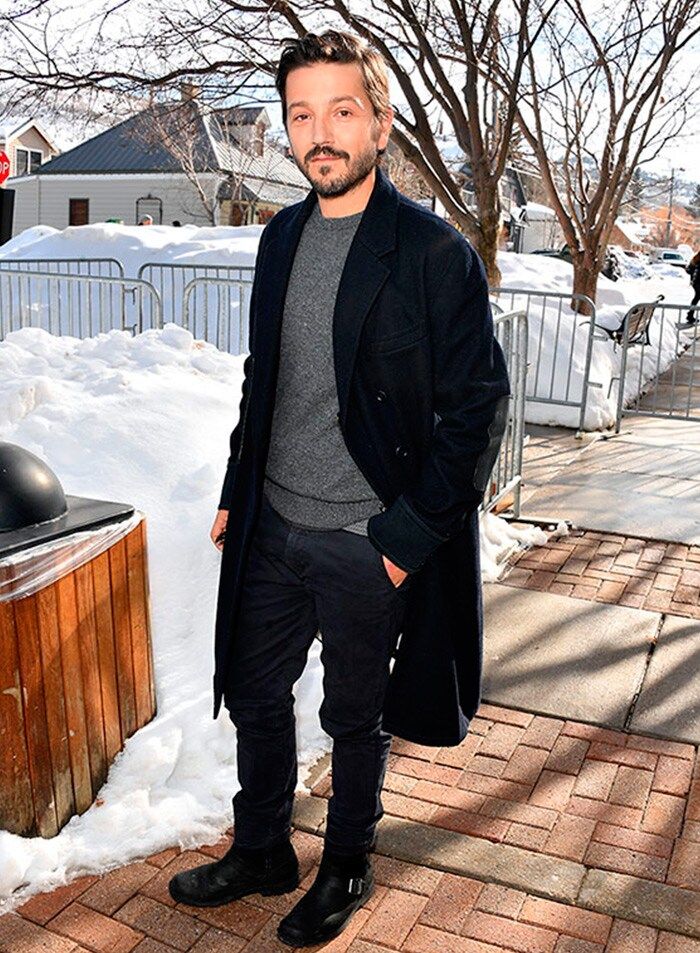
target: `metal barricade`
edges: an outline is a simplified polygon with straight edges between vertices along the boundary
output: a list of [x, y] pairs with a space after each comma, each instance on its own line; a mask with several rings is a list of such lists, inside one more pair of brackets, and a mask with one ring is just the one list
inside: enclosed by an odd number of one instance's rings
[[[150, 283], [137, 279], [132, 279], [55, 273], [49, 274], [39, 271], [0, 269], [0, 340], [12, 331], [25, 327], [40, 327], [52, 334], [88, 337], [113, 329], [130, 329], [132, 334], [139, 333], [148, 327], [162, 327], [162, 309], [157, 291]], [[143, 321], [146, 313], [150, 321]]]
[[[247, 322], [247, 307], [253, 282], [254, 266], [219, 266], [207, 264], [188, 264], [147, 262], [142, 265], [137, 273], [139, 278], [148, 281], [158, 290], [163, 307], [163, 321], [184, 324], [184, 295], [186, 286], [194, 279], [209, 279], [216, 281], [232, 282], [240, 285], [240, 297], [243, 309], [241, 321], [242, 326]], [[247, 333], [243, 339], [243, 349], [246, 349]], [[198, 294], [203, 292], [203, 287], [198, 290]]]
[[520, 505], [524, 435], [524, 421], [528, 364], [528, 317], [524, 310], [501, 313], [494, 317], [494, 333], [502, 348], [507, 362], [511, 391], [508, 419], [498, 458], [490, 475], [488, 488], [481, 505], [483, 511], [490, 511], [503, 499], [512, 495], [513, 501], [510, 513], [516, 519], [520, 514]]
[[[589, 378], [596, 325], [596, 311], [594, 302], [585, 295], [544, 291], [513, 287], [490, 288], [490, 296], [509, 296], [509, 307], [525, 310], [528, 320], [529, 333], [532, 337], [528, 350], [529, 369], [526, 398], [528, 402], [578, 408], [578, 431], [583, 431], [589, 387], [603, 387], [600, 383], [591, 382]], [[583, 303], [589, 313], [585, 315], [573, 311], [569, 304], [574, 301]], [[545, 335], [545, 325], [551, 326]]]
[[[622, 339], [621, 368], [618, 383], [616, 429], [619, 434], [623, 415], [630, 414], [700, 422], [700, 348], [698, 341], [700, 334], [700, 305], [693, 306], [655, 301], [654, 318], [649, 329], [649, 338], [630, 342], [629, 328], [625, 327]], [[625, 407], [625, 396], [631, 392], [632, 400]], [[687, 315], [694, 317], [695, 323], [687, 323]]]
[[124, 270], [122, 264], [114, 258], [30, 258], [16, 259], [0, 257], [0, 270], [27, 271], [39, 271], [45, 274], [71, 274], [95, 277], [107, 277], [124, 278]]
[[203, 339], [213, 344], [219, 349], [234, 354], [246, 353], [248, 349], [249, 308], [252, 285], [243, 286], [240, 281], [224, 278], [198, 277], [189, 281], [184, 289], [182, 307], [182, 323], [195, 337]]

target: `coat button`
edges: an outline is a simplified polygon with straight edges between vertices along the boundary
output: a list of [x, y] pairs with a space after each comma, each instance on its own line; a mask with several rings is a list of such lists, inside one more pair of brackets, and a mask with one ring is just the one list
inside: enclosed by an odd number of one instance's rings
[[396, 455], [404, 458], [408, 456], [409, 451], [405, 448], [400, 445], [395, 448], [395, 453]]
[[386, 394], [383, 390], [379, 390], [376, 395], [376, 399], [379, 401], [382, 401], [386, 399]]

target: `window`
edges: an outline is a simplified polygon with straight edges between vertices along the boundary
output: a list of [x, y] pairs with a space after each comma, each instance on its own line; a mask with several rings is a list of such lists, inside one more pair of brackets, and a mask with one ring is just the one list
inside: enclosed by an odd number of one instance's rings
[[36, 150], [30, 150], [23, 148], [17, 147], [15, 151], [16, 157], [16, 170], [15, 175], [25, 175], [36, 170], [42, 163], [43, 159], [43, 152]]
[[85, 225], [89, 223], [89, 200], [86, 198], [71, 198], [69, 201], [69, 225]]
[[19, 148], [16, 148], [15, 153], [16, 170], [14, 175], [26, 175], [28, 171], [29, 157], [28, 150]]

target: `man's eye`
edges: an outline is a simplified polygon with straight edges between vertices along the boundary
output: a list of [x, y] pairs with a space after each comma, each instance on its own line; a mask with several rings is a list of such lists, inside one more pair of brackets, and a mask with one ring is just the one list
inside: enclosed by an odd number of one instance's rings
[[298, 114], [294, 117], [294, 121], [301, 118], [305, 118], [307, 114]]
[[352, 111], [347, 109], [343, 109], [338, 112], [345, 113], [348, 115], [352, 115]]

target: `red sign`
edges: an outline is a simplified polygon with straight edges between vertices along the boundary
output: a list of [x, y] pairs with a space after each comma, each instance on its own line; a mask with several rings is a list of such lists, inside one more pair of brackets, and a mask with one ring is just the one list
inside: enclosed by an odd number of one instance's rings
[[4, 151], [0, 149], [0, 185], [10, 176], [10, 162], [8, 157]]

